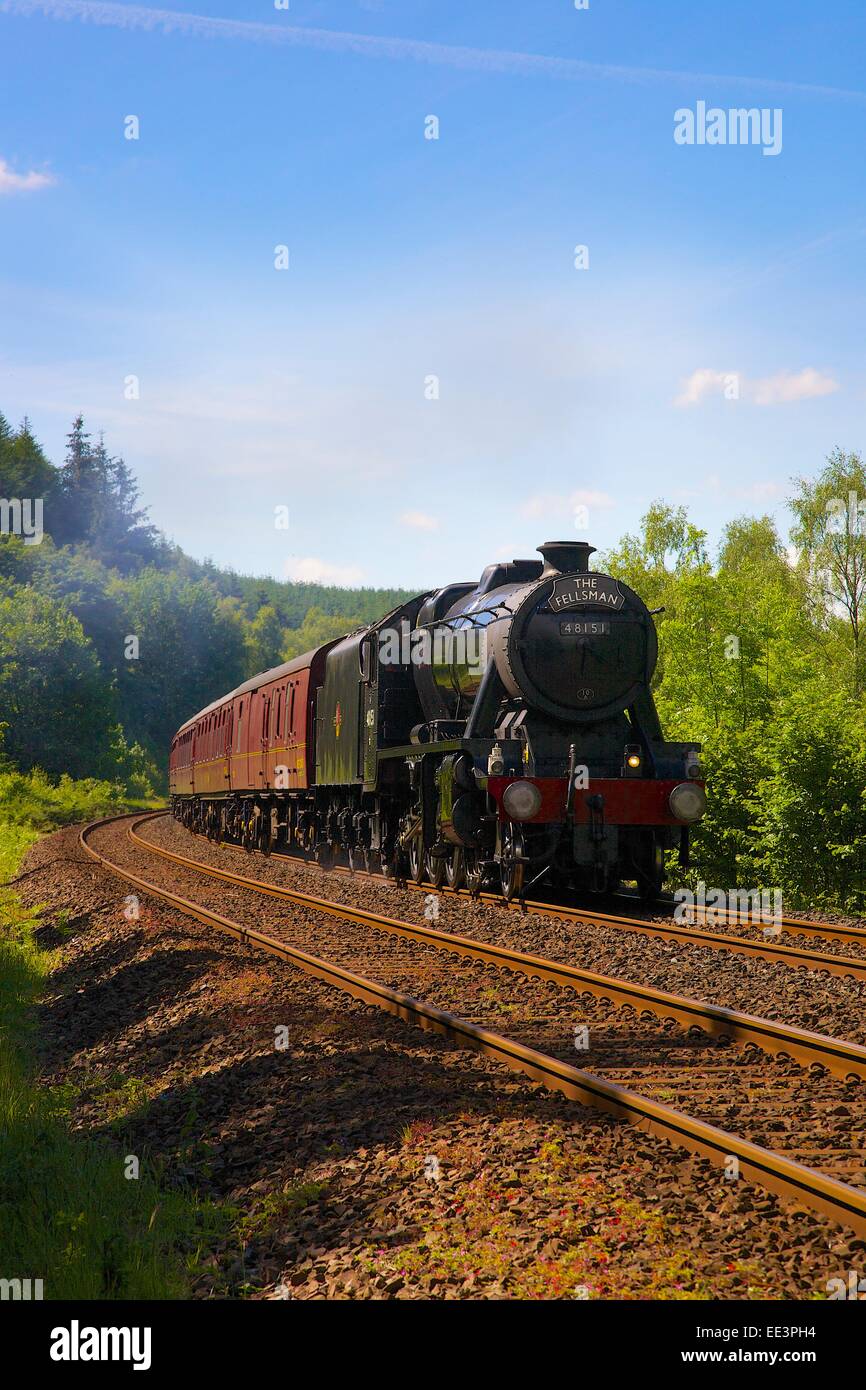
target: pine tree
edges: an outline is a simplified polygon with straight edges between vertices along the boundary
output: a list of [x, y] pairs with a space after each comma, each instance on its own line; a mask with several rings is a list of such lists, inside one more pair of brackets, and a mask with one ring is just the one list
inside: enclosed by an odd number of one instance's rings
[[158, 548], [159, 536], [155, 528], [147, 522], [147, 510], [138, 506], [139, 492], [134, 477], [122, 458], [110, 457], [101, 433], [95, 446], [84, 427], [83, 418], [79, 413], [68, 436], [66, 459], [60, 475], [62, 510], [59, 540], [63, 543], [85, 544], [106, 564], [126, 572], [152, 561]]
[[88, 540], [93, 531], [99, 496], [98, 467], [90, 441], [91, 437], [85, 430], [83, 417], [79, 412], [67, 437], [67, 449], [65, 461], [60, 471], [61, 505], [56, 539], [63, 543], [74, 543]]
[[138, 506], [139, 490], [134, 476], [121, 457], [113, 458], [108, 455], [102, 434], [93, 454], [99, 483], [99, 504], [94, 533], [91, 538], [91, 546], [105, 562], [124, 570], [134, 568], [153, 559], [158, 539], [158, 532], [147, 520], [147, 509]]
[[44, 506], [43, 526], [50, 531], [50, 515], [57, 490], [58, 472], [47, 458], [32, 432], [29, 421], [26, 417], [17, 431], [13, 431], [4, 416], [0, 415], [0, 498], [42, 499]]

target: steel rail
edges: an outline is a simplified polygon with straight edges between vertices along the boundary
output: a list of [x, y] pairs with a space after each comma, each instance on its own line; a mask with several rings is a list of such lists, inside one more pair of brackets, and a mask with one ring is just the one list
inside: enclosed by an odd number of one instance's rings
[[[480, 901], [518, 912], [530, 911], [537, 915], [553, 916], [565, 921], [590, 922], [625, 930], [658, 928], [659, 934], [670, 930], [672, 940], [700, 939], [701, 944], [723, 945], [735, 950], [739, 938], [719, 933], [697, 932], [688, 923], [671, 925], [650, 920], [600, 912], [548, 901], [531, 899], [506, 901], [500, 894], [483, 891], [476, 895]], [[826, 922], [813, 922], [803, 919], [782, 917], [778, 925], [784, 931], [809, 937], [846, 941], [866, 947], [866, 928]], [[787, 964], [802, 965], [802, 961], [789, 958], [798, 956], [796, 949], [745, 940], [746, 947], [751, 946], [753, 952], [770, 960], [778, 959]], [[444, 884], [436, 888], [429, 884], [418, 884], [410, 879], [403, 885], [412, 891], [433, 892], [472, 899], [468, 889], [453, 889]], [[392, 879], [364, 870], [336, 866], [333, 871], [345, 874], [361, 874], [375, 881], [391, 883]], [[741, 923], [730, 909], [715, 908], [716, 913], [724, 911], [726, 922], [731, 925], [750, 925], [758, 929], [757, 923]], [[862, 967], [866, 962], [858, 958], [828, 957], [823, 953], [814, 953], [814, 958], [822, 962], [830, 959], [854, 961]], [[223, 846], [237, 851], [243, 848], [225, 840]], [[660, 901], [659, 906], [671, 909], [676, 905], [671, 901]], [[293, 862], [307, 862], [287, 854], [279, 856]], [[198, 838], [208, 838], [191, 831]]]
[[84, 827], [78, 836], [82, 850], [102, 867], [155, 899], [161, 900], [199, 922], [220, 929], [245, 944], [275, 956], [359, 1000], [492, 1058], [551, 1090], [622, 1119], [643, 1130], [724, 1166], [735, 1156], [742, 1175], [785, 1198], [798, 1201], [866, 1237], [866, 1193], [755, 1144], [531, 1048], [374, 981], [365, 978], [209, 910], [116, 865], [87, 842], [95, 829], [126, 817], [108, 817]]
[[615, 1004], [700, 1029], [711, 1036], [728, 1036], [742, 1044], [756, 1046], [775, 1055], [783, 1055], [808, 1066], [819, 1065], [840, 1076], [866, 1080], [866, 1047], [861, 1045], [613, 977], [491, 943], [394, 918], [218, 868], [153, 844], [136, 833], [137, 827], [153, 817], [148, 815], [132, 822], [126, 833], [134, 845], [184, 868], [264, 896], [286, 901], [318, 912], [396, 935], [462, 957], [573, 989], [578, 994], [586, 992]]
[[[777, 924], [785, 931], [806, 936], [845, 941], [866, 946], [866, 928], [843, 923], [836, 923], [825, 921], [814, 921], [782, 915]], [[724, 921], [732, 925], [749, 926], [758, 926], [754, 923], [740, 920], [739, 910], [719, 907], [707, 908], [688, 907], [684, 910], [692, 918], [706, 926], [706, 914], [708, 910], [722, 915]]]
[[[795, 968], [805, 968], [866, 981], [866, 960], [782, 945], [776, 946], [723, 933], [715, 933], [688, 926], [597, 912], [539, 900], [506, 900], [496, 893], [482, 892], [474, 896], [478, 900], [506, 910], [545, 916], [568, 922], [591, 923], [674, 942], [700, 945], [779, 963]], [[811, 923], [802, 925], [802, 934], [812, 936], [843, 936], [866, 945], [866, 929], [850, 927], [837, 931], [833, 924]], [[473, 895], [466, 890], [416, 883], [410, 879], [403, 884], [409, 890], [471, 899]], [[373, 873], [338, 866], [330, 872], [345, 874], [357, 873], [378, 882], [389, 883], [394, 881]], [[242, 846], [223, 840], [222, 847], [246, 854]], [[309, 864], [296, 856], [287, 854], [277, 856], [291, 863]], [[151, 813], [153, 818], [169, 816], [169, 811]], [[197, 832], [189, 832], [197, 838], [208, 839]], [[783, 927], [788, 921], [795, 922], [799, 919], [783, 919]]]
[[[727, 934], [700, 930], [697, 925], [665, 923], [531, 899], [514, 899], [507, 901], [499, 894], [482, 891], [473, 896], [466, 888], [456, 889], [443, 885], [418, 884], [410, 879], [402, 885], [411, 891], [431, 892], [481, 901], [507, 910], [544, 915], [568, 922], [587, 922], [626, 931], [641, 932], [665, 940], [690, 942], [785, 964], [797, 968], [810, 968], [866, 980], [866, 959], [836, 956], [741, 938]], [[782, 930], [813, 938], [846, 941], [866, 947], [866, 928], [826, 922], [812, 922], [798, 918], [782, 917], [778, 925]], [[367, 870], [336, 866], [332, 871], [344, 874], [360, 874], [374, 881], [389, 883], [394, 881]], [[732, 925], [758, 925], [740, 922], [732, 910], [719, 907], [711, 910], [723, 914], [726, 922]], [[305, 864], [309, 862], [291, 854], [281, 854], [287, 861]], [[242, 846], [223, 840], [223, 847], [245, 853]], [[659, 899], [659, 907], [674, 908], [673, 900]], [[171, 815], [170, 811], [153, 812], [154, 817]], [[197, 838], [208, 839], [197, 832], [190, 831]]]
[[[480, 901], [509, 910], [555, 917], [559, 920], [596, 923], [616, 929], [643, 931], [674, 941], [685, 940], [732, 950], [797, 967], [808, 966], [810, 961], [819, 962], [810, 968], [827, 969], [835, 973], [865, 978], [866, 960], [805, 951], [781, 945], [777, 946], [724, 934], [697, 930], [701, 913], [696, 909], [686, 909], [699, 917], [695, 925], [662, 923], [650, 920], [532, 899], [506, 901], [500, 894], [483, 891], [474, 896]], [[866, 928], [827, 922], [815, 922], [783, 916], [778, 924], [782, 930], [809, 937], [846, 941], [866, 947]], [[411, 878], [404, 885], [407, 889], [470, 898], [469, 890], [415, 883]], [[732, 909], [715, 908], [729, 925], [750, 925], [758, 929], [757, 923], [741, 923]], [[335, 872], [363, 874], [374, 880], [386, 882], [394, 881], [368, 871], [337, 866]], [[659, 906], [672, 909], [675, 905], [672, 900], [659, 900]], [[834, 970], [831, 961], [843, 962], [843, 968]], [[243, 848], [227, 841], [225, 847], [238, 850]], [[703, 908], [703, 925], [706, 926], [706, 910]], [[285, 855], [291, 862], [295, 856]]]
[[[866, 981], [866, 958], [850, 957], [738, 937], [731, 934], [709, 931], [698, 927], [605, 913], [540, 900], [506, 901], [498, 894], [482, 892], [477, 896], [480, 901], [516, 912], [527, 911], [567, 922], [590, 923], [673, 942], [697, 944], [783, 964], [791, 967], [818, 970]], [[852, 927], [837, 930], [832, 924], [802, 924], [801, 935], [845, 939], [866, 946], [866, 930]], [[417, 884], [410, 880], [405, 886], [409, 889], [470, 898], [468, 890]], [[781, 925], [786, 929], [786, 918]]]

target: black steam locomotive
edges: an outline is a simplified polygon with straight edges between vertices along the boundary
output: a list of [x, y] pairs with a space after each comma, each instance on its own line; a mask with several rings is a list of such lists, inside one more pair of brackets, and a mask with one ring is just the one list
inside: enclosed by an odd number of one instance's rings
[[584, 542], [551, 542], [538, 548], [543, 558], [488, 565], [477, 583], [459, 583], [417, 596], [376, 623], [254, 678], [186, 723], [174, 738], [170, 760], [173, 810], [183, 823], [215, 837], [234, 837], [248, 847], [297, 849], [328, 865], [335, 856], [434, 886], [497, 886], [508, 900], [536, 885], [605, 891], [630, 880], [650, 899], [662, 886], [665, 850], [677, 847], [686, 862], [689, 829], [706, 807], [697, 744], [664, 741], [649, 684], [658, 658], [655, 624], [643, 601], [625, 584], [588, 568], [593, 548]]

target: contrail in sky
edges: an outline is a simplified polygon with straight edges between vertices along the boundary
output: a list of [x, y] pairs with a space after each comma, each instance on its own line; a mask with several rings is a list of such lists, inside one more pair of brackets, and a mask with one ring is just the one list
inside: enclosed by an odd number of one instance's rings
[[375, 58], [412, 61], [491, 74], [550, 77], [570, 81], [602, 80], [641, 83], [709, 84], [744, 87], [750, 91], [866, 102], [865, 91], [762, 77], [671, 70], [628, 65], [616, 65], [512, 51], [459, 46], [401, 38], [375, 36], [313, 28], [219, 18], [143, 6], [111, 3], [106, 0], [0, 0], [0, 12], [87, 23], [132, 31], [157, 32], [199, 38], [236, 40], [335, 53], [353, 53]]

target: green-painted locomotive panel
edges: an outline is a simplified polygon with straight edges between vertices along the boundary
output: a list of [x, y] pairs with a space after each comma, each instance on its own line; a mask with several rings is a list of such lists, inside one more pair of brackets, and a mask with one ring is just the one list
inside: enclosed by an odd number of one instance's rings
[[361, 731], [364, 726], [362, 707], [364, 692], [359, 663], [360, 651], [363, 634], [356, 634], [345, 639], [329, 652], [326, 661], [324, 683], [319, 692], [317, 706], [316, 779], [318, 785], [343, 785], [361, 780], [363, 772]]

